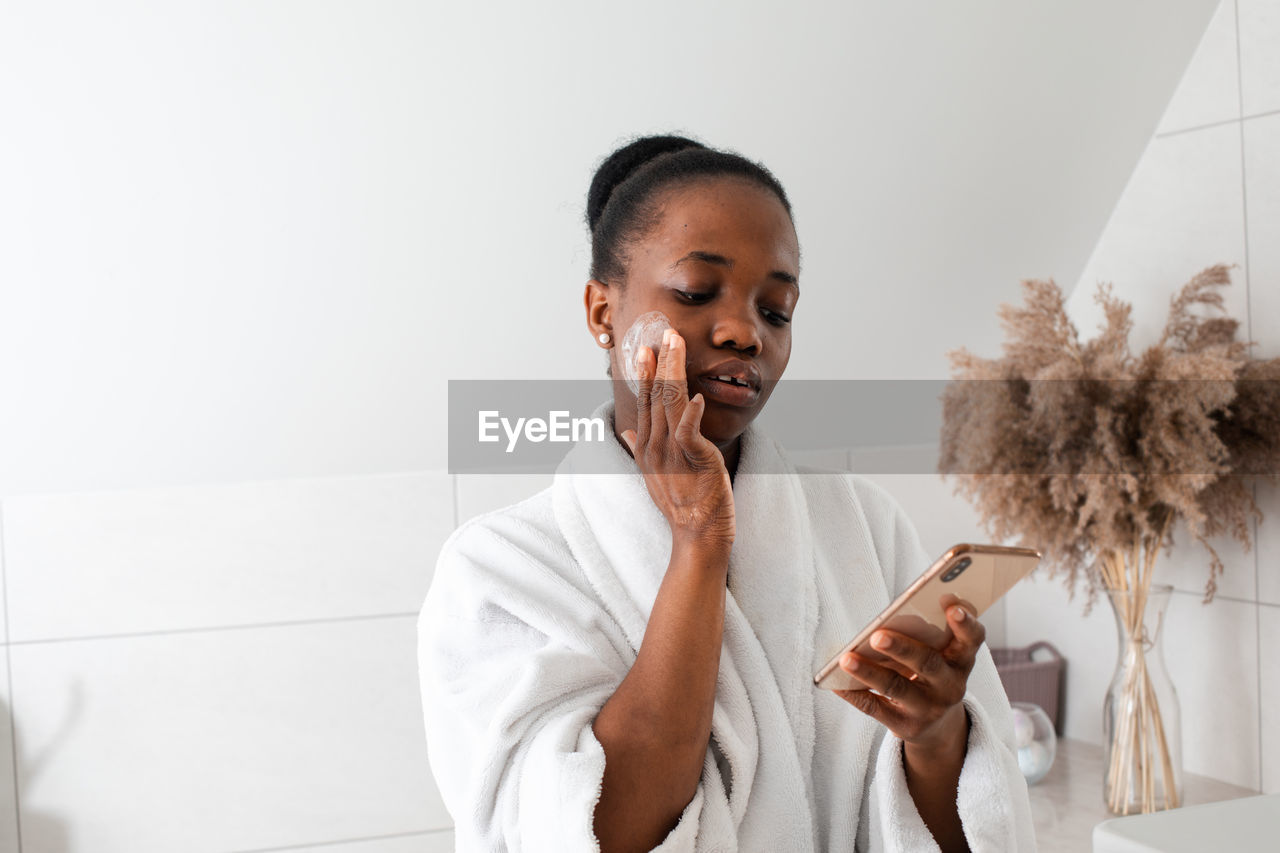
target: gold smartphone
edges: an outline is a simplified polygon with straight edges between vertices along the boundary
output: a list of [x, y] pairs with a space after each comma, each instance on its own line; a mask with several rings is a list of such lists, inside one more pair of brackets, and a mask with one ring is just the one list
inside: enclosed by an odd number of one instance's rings
[[978, 617], [1036, 566], [1042, 554], [1035, 549], [963, 543], [952, 547], [943, 555], [878, 616], [832, 657], [814, 677], [815, 686], [827, 689], [861, 690], [869, 688], [842, 669], [838, 662], [842, 655], [853, 650], [865, 658], [906, 675], [910, 673], [895, 661], [872, 648], [868, 639], [879, 628], [887, 628], [907, 635], [940, 650], [950, 643], [952, 635], [944, 610], [955, 603], [967, 604]]

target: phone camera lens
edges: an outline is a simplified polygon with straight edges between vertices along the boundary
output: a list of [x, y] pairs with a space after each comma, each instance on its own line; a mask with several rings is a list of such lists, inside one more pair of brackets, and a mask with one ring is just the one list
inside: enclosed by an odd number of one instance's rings
[[965, 570], [971, 563], [971, 558], [965, 557], [958, 562], [942, 576], [942, 581], [947, 582], [951, 581]]

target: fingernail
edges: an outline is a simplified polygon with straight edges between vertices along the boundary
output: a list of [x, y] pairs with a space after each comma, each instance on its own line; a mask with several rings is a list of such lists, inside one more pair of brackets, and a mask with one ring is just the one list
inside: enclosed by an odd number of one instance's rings
[[663, 331], [662, 345], [667, 346], [671, 337], [674, 332], [674, 329], [668, 328]]
[[848, 670], [856, 670], [858, 667], [858, 661], [850, 655], [845, 655], [842, 659], [842, 666]]
[[890, 645], [891, 641], [888, 635], [879, 632], [872, 636], [872, 645], [877, 648], [884, 649]]
[[953, 616], [957, 622], [961, 622], [965, 620], [967, 614], [963, 607], [955, 607], [953, 610]]

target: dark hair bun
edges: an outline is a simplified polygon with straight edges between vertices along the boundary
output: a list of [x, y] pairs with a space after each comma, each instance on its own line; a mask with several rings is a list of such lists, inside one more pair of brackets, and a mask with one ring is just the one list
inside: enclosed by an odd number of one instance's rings
[[593, 231], [614, 189], [646, 162], [662, 154], [689, 148], [707, 148], [702, 143], [684, 137], [672, 135], [657, 135], [638, 138], [610, 154], [597, 169], [588, 191], [587, 208], [587, 220], [589, 228]]
[[662, 192], [669, 188], [691, 185], [697, 181], [726, 177], [743, 178], [775, 195], [790, 215], [790, 203], [780, 183], [765, 167], [734, 152], [713, 149], [695, 140], [675, 135], [657, 135], [637, 138], [611, 153], [598, 167], [588, 190], [586, 217], [591, 236], [591, 278], [621, 288], [627, 277], [628, 248], [662, 220]]

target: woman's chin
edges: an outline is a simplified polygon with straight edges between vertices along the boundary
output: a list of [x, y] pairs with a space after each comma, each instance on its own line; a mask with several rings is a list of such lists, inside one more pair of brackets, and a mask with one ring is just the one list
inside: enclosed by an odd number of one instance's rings
[[703, 436], [718, 446], [726, 445], [739, 437], [753, 419], [754, 413], [744, 409], [727, 410], [716, 405], [708, 405], [702, 416], [700, 430]]

